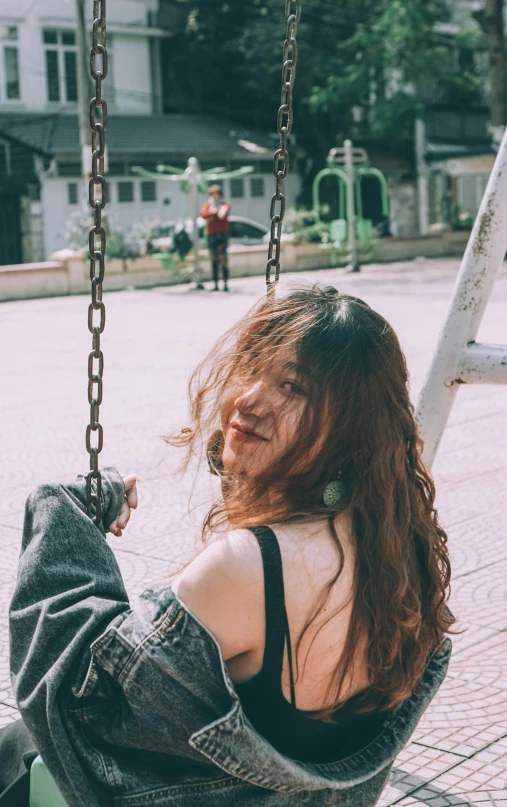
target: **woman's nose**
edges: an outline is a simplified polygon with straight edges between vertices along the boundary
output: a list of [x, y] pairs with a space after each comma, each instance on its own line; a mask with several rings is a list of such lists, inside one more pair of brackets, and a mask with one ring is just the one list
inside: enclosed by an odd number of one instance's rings
[[268, 392], [265, 385], [261, 379], [243, 388], [236, 398], [235, 403], [237, 410], [245, 414], [253, 414], [261, 418], [265, 414], [269, 407], [269, 400]]

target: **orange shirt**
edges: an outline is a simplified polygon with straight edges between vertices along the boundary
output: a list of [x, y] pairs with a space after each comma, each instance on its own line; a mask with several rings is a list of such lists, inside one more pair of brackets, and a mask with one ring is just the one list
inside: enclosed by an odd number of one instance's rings
[[228, 217], [231, 206], [229, 202], [221, 201], [218, 203], [214, 203], [214, 209], [217, 210], [224, 207], [226, 208], [226, 214], [222, 217], [218, 217], [217, 213], [210, 210], [211, 206], [209, 200], [204, 203], [201, 212], [201, 216], [207, 220], [207, 234], [220, 233], [228, 233], [230, 228]]

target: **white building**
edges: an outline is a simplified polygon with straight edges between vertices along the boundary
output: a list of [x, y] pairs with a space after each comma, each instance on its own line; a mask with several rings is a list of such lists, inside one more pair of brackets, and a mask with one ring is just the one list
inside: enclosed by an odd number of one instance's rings
[[[467, 48], [460, 44], [458, 36], [463, 30], [480, 32], [479, 26], [472, 13], [485, 5], [477, 0], [454, 0], [448, 4], [451, 12], [451, 20], [436, 27], [436, 32], [448, 47], [450, 65], [465, 68], [480, 78], [480, 90], [475, 98], [467, 101], [454, 98], [451, 91], [443, 94], [428, 92], [427, 97], [422, 99], [425, 106], [424, 116], [418, 123], [416, 144], [418, 175], [419, 229], [426, 234], [433, 227], [448, 225], [468, 227], [477, 214], [495, 157], [495, 151], [489, 126], [489, 68], [487, 50]], [[507, 23], [507, 5], [505, 13]]]
[[[62, 232], [70, 216], [82, 206], [85, 189], [81, 177], [77, 101], [77, 50], [74, 0], [2, 0], [0, 6], [0, 264], [40, 260], [66, 245]], [[163, 221], [186, 217], [186, 199], [175, 182], [143, 180], [129, 170], [137, 164], [153, 170], [160, 162], [184, 167], [190, 155], [198, 157], [204, 167], [255, 165], [257, 170], [252, 176], [225, 182], [225, 194], [231, 199], [235, 213], [267, 224], [274, 179], [271, 173], [271, 156], [278, 143], [271, 135], [248, 131], [230, 122], [194, 115], [163, 115], [160, 41], [171, 33], [158, 25], [158, 0], [109, 0], [107, 7], [109, 71], [104, 83], [104, 96], [108, 104], [107, 146], [108, 150], [108, 215], [125, 230], [142, 219], [157, 218]], [[294, 171], [286, 183], [287, 204], [294, 204], [300, 183]]]

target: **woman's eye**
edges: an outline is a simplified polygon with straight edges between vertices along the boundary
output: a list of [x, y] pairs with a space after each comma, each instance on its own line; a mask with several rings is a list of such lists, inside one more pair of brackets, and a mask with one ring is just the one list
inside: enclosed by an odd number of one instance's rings
[[305, 392], [301, 386], [295, 382], [291, 381], [285, 381], [282, 385], [283, 388], [291, 394], [304, 394]]

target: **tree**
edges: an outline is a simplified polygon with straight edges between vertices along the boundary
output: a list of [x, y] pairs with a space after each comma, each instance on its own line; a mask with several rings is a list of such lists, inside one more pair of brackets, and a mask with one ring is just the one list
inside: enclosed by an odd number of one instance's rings
[[507, 86], [504, 15], [504, 0], [485, 0], [484, 7], [475, 12], [474, 16], [484, 32], [487, 39], [490, 80], [491, 89], [490, 96], [491, 127], [494, 140], [499, 143], [502, 137], [507, 121]]
[[[385, 148], [412, 155], [414, 122], [418, 107], [417, 86], [426, 78], [443, 78], [448, 71], [442, 43], [434, 33], [435, 22], [448, 19], [448, 8], [443, 0], [316, 0], [304, 0], [302, 17], [298, 27], [299, 59], [294, 98], [294, 131], [316, 167], [322, 164], [330, 148], [349, 137], [362, 141], [380, 140]], [[168, 91], [164, 111], [199, 111], [240, 120], [248, 125], [274, 129], [280, 97], [281, 53], [285, 30], [284, 0], [168, 0], [186, 11], [175, 37], [167, 42], [164, 57], [164, 74]]]

